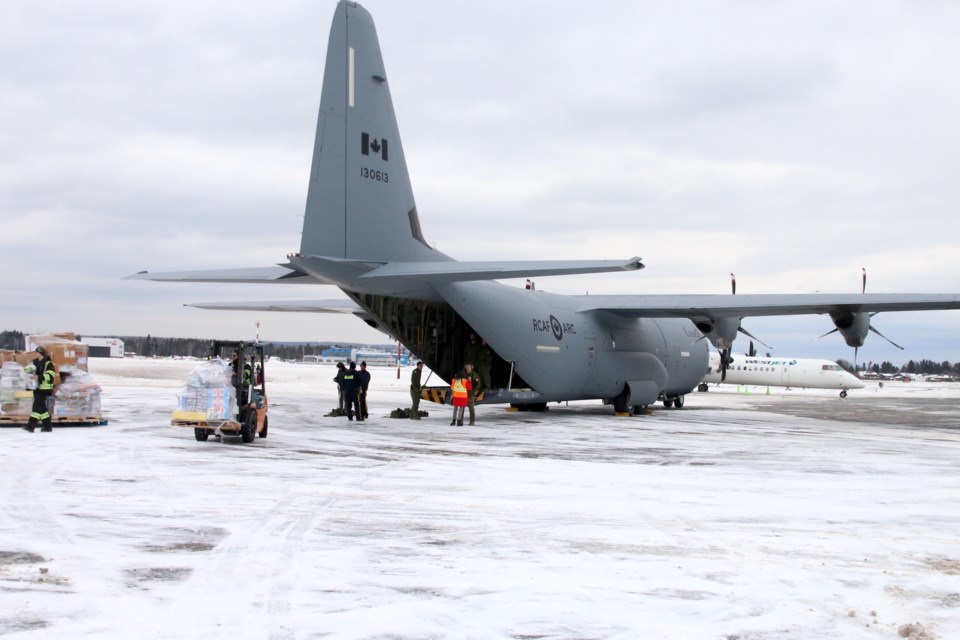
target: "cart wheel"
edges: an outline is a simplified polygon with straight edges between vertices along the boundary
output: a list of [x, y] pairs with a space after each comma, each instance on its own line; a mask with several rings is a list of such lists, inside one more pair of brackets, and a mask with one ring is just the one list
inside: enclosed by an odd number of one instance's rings
[[266, 438], [268, 434], [268, 416], [264, 416], [263, 427], [262, 431], [258, 434], [260, 438]]
[[240, 429], [240, 433], [243, 443], [249, 443], [254, 441], [256, 429], [256, 412], [251, 410], [246, 413], [245, 417]]
[[206, 429], [196, 428], [194, 430], [195, 435], [195, 439], [202, 442], [207, 441], [209, 436], [209, 432]]

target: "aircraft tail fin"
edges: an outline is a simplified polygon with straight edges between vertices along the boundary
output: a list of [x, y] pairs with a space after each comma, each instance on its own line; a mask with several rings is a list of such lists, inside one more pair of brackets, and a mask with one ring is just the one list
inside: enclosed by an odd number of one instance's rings
[[431, 249], [422, 236], [389, 88], [374, 24], [370, 14], [357, 3], [341, 0], [337, 7], [330, 33], [301, 244], [300, 254], [380, 262], [449, 260], [446, 256]]

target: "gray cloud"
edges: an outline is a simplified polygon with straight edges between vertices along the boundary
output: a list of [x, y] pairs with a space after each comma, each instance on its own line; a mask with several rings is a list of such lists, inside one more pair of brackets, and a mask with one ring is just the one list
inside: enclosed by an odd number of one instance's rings
[[[425, 235], [443, 251], [462, 258], [644, 257], [649, 268], [638, 274], [545, 280], [550, 290], [600, 293], [725, 292], [729, 271], [751, 292], [856, 291], [861, 265], [870, 269], [872, 291], [960, 291], [960, 278], [950, 266], [958, 249], [956, 172], [960, 162], [960, 81], [952, 71], [960, 61], [960, 13], [952, 3], [876, 2], [621, 2], [591, 7], [571, 2], [366, 3], [378, 27]], [[2, 328], [190, 336], [249, 331], [253, 317], [182, 309], [184, 301], [333, 296], [328, 289], [219, 288], [120, 281], [135, 270], [270, 265], [298, 246], [327, 35], [335, 3], [274, 2], [220, 3], [15, 0], [0, 5], [0, 187]], [[883, 315], [890, 337], [939, 351], [914, 356], [960, 358], [954, 339], [960, 320], [955, 313]], [[824, 319], [763, 320], [765, 335], [784, 354], [837, 356], [847, 352], [839, 341], [812, 343]], [[274, 315], [262, 319], [280, 338], [378, 337], [350, 319]], [[446, 223], [453, 212], [472, 221], [469, 236]], [[885, 349], [874, 339], [866, 351]]]

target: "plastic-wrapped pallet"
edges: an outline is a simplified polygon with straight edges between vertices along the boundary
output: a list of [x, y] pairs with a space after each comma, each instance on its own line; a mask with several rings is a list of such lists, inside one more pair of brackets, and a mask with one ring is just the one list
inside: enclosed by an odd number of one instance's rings
[[206, 420], [226, 420], [231, 418], [233, 412], [232, 401], [233, 389], [231, 383], [231, 367], [219, 357], [199, 364], [192, 372], [178, 395], [178, 408], [176, 414], [199, 416], [203, 414]]
[[54, 415], [60, 417], [86, 417], [99, 416], [101, 412], [101, 389], [90, 374], [78, 368], [72, 367], [64, 367], [62, 373], [63, 383], [57, 386], [55, 394]]
[[5, 361], [0, 368], [0, 414], [6, 415], [27, 416], [32, 412], [32, 388], [36, 385], [33, 377], [26, 373], [23, 366], [14, 361]]

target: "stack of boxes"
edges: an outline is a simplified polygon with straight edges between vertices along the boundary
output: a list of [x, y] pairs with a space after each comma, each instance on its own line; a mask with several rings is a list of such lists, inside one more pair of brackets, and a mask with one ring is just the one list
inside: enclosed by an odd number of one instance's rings
[[173, 420], [193, 421], [229, 420], [234, 412], [233, 391], [230, 366], [220, 358], [215, 358], [197, 366], [191, 373], [186, 384], [178, 395], [178, 408], [173, 414]]
[[78, 341], [73, 333], [26, 336], [25, 341], [26, 352], [0, 350], [0, 415], [29, 417], [32, 409], [33, 395], [32, 390], [36, 385], [36, 378], [25, 372], [24, 368], [40, 356], [34, 349], [42, 345], [58, 371], [55, 377], [55, 399], [52, 415], [56, 417], [99, 417], [101, 413], [100, 388], [87, 372], [88, 346]]
[[4, 361], [0, 367], [0, 415], [19, 416], [29, 416], [32, 409], [33, 395], [31, 389], [35, 384], [34, 378], [25, 372], [23, 366], [15, 361]]
[[[27, 336], [25, 340], [27, 352], [31, 352], [38, 346], [43, 346], [58, 369], [61, 370], [65, 367], [71, 367], [82, 370], [87, 372], [88, 353], [89, 349], [88, 345], [78, 341], [74, 333], [60, 333], [56, 334]], [[35, 352], [28, 362], [37, 357]]]
[[101, 388], [95, 382], [92, 376], [85, 371], [74, 369], [64, 379], [63, 383], [56, 388], [54, 411], [54, 417], [94, 417], [101, 415]]

